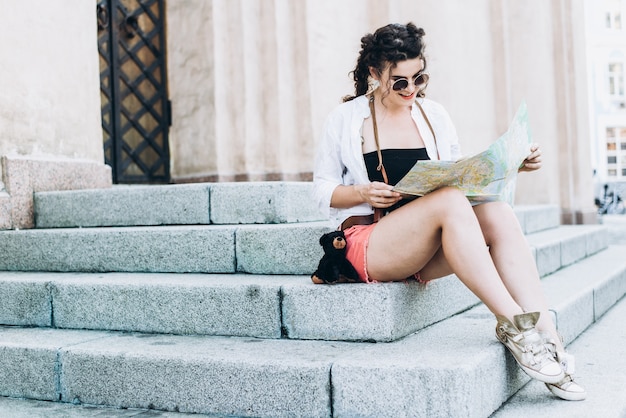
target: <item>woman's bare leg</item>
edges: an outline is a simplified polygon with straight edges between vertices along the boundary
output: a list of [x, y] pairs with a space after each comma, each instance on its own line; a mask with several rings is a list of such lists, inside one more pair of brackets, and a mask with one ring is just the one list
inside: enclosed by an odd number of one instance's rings
[[490, 255], [477, 218], [471, 206], [461, 191], [453, 188], [443, 188], [406, 205], [380, 220], [370, 237], [367, 253], [368, 272], [373, 279], [380, 281], [400, 280], [422, 270], [440, 250], [444, 253], [448, 265], [442, 267], [441, 272], [449, 267], [459, 278], [493, 313], [511, 318], [515, 315], [523, 313], [522, 309], [512, 297], [502, 281]]
[[536, 264], [518, 221], [511, 207], [502, 201], [474, 206], [474, 211], [479, 222], [496, 268], [505, 286], [512, 297], [525, 312], [540, 311], [541, 315], [536, 327], [540, 331], [549, 332], [554, 337], [559, 351], [563, 351], [563, 347], [548, 309], [548, 305], [541, 286]]

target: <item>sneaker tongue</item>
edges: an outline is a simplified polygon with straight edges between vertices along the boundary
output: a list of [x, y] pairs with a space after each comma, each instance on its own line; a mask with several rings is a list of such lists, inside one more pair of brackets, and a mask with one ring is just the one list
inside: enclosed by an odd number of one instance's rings
[[558, 359], [564, 370], [567, 374], [571, 375], [575, 373], [575, 360], [574, 356], [571, 355], [566, 353], [558, 353]]
[[526, 313], [514, 316], [515, 324], [519, 331], [523, 332], [534, 328], [540, 316], [540, 312], [529, 312], [531, 313]]

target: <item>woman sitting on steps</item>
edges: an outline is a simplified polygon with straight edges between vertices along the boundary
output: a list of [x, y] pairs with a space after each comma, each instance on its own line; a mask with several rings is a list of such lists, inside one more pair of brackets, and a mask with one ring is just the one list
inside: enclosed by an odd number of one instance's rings
[[[504, 202], [483, 203], [473, 206], [459, 189], [443, 188], [411, 201], [403, 200], [393, 187], [417, 161], [429, 159], [456, 160], [461, 157], [456, 131], [445, 109], [439, 104], [423, 97], [428, 78], [424, 53], [423, 30], [411, 23], [387, 25], [361, 39], [361, 49], [353, 75], [356, 89], [355, 96], [350, 96], [328, 116], [316, 159], [314, 178], [315, 197], [321, 209], [344, 231], [347, 242], [347, 256], [363, 282], [399, 281], [411, 276], [427, 282], [453, 273], [487, 306], [497, 319], [496, 336], [510, 351], [522, 369], [532, 377], [546, 383], [550, 391], [562, 399], [581, 400], [586, 396], [585, 390], [573, 380], [573, 357], [566, 353], [550, 316], [534, 260], [512, 208]], [[519, 171], [532, 171], [541, 168], [541, 152], [537, 146], [533, 146]], [[374, 222], [374, 209], [384, 209], [388, 214]]]

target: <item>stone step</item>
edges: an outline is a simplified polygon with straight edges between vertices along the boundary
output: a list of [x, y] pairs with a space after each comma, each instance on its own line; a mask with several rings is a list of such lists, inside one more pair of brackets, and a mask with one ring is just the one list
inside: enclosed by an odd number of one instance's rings
[[392, 341], [467, 309], [479, 302], [453, 275], [424, 286], [417, 283], [389, 283], [377, 285], [345, 285], [327, 286], [313, 285], [308, 276], [206, 275], [140, 274], [116, 273], [102, 274], [0, 272], [0, 324], [78, 329], [135, 331], [150, 333], [194, 334], [300, 339]]
[[[36, 328], [0, 327], [0, 395], [34, 399], [111, 406], [119, 408], [139, 408], [245, 417], [305, 417], [358, 416], [362, 417], [437, 416], [488, 417], [529, 380], [493, 336], [495, 321], [482, 305], [435, 324], [396, 342], [384, 343], [312, 341], [280, 339], [259, 339], [239, 337], [189, 336]], [[609, 303], [622, 298], [626, 280], [623, 246], [610, 248], [544, 279], [559, 330], [566, 330], [567, 341], [575, 338], [575, 333], [587, 329], [610, 308]], [[622, 328], [610, 330], [625, 339], [626, 331]], [[593, 363], [596, 357], [584, 358], [579, 354], [579, 361]], [[620, 350], [606, 350], [616, 358]], [[571, 315], [581, 309], [591, 314]], [[542, 396], [551, 397], [546, 389]]]
[[527, 240], [534, 251], [535, 258], [540, 275], [544, 276], [576, 262], [587, 255], [592, 254], [604, 248], [608, 245], [608, 232], [606, 227], [598, 225], [564, 225], [559, 227], [541, 231], [531, 234], [526, 235]]
[[[477, 298], [463, 286], [453, 275], [427, 284], [413, 282], [382, 283], [369, 285], [351, 284], [328, 286], [312, 284], [308, 276], [215, 275], [193, 274], [99, 273], [0, 272], [0, 325], [51, 327], [57, 328], [132, 331], [153, 333], [219, 335], [267, 338], [310, 339], [356, 341], [394, 341], [470, 308], [478, 303]], [[626, 268], [619, 251], [610, 247], [566, 269], [552, 274], [550, 282], [554, 282], [556, 277], [582, 277], [615, 268], [606, 279], [608, 284]], [[626, 290], [609, 287], [603, 292], [609, 300], [601, 306], [612, 305], [611, 295], [622, 295]], [[569, 315], [581, 315], [588, 311], [577, 307]], [[583, 305], [600, 308], [583, 299]], [[572, 289], [584, 288], [584, 283], [578, 283]], [[602, 265], [603, 270], [594, 271], [596, 265]], [[583, 297], [591, 297], [588, 291]]]
[[[66, 228], [0, 231], [0, 266], [0, 270], [23, 271], [146, 272], [199, 273], [298, 274], [310, 274], [315, 270], [322, 255], [318, 237], [330, 230], [326, 222], [308, 222], [304, 223], [251, 225], [200, 225], [88, 228]], [[607, 246], [606, 227], [599, 225], [577, 225], [559, 227], [530, 234], [529, 241], [536, 249], [540, 273], [547, 274], [563, 265], [598, 251]]]
[[312, 200], [312, 182], [239, 182], [235, 183], [206, 183], [153, 186], [115, 186], [109, 189], [104, 189], [46, 192], [35, 193], [35, 222], [37, 228], [54, 228], [112, 226], [179, 225], [190, 224], [248, 224], [324, 221]]
[[219, 418], [215, 415], [197, 414], [189, 414], [185, 413], [156, 411], [148, 409], [131, 408], [125, 409], [101, 406], [81, 405], [74, 405], [70, 403], [43, 401], [5, 397], [0, 397], [0, 417], [15, 418], [134, 418], [147, 418], [151, 417], [166, 418], [195, 418], [210, 417]]
[[[79, 227], [218, 224], [265, 224], [324, 221], [312, 199], [312, 182], [274, 182], [200, 183], [195, 184], [152, 186], [115, 186], [109, 189], [80, 190], [34, 193], [36, 228], [68, 228]], [[559, 207], [555, 205], [516, 206], [515, 210], [526, 234], [560, 225]]]
[[326, 222], [269, 225], [201, 225], [133, 227], [42, 229], [11, 231], [0, 231], [0, 247], [5, 249], [0, 255], [0, 270], [27, 271], [76, 271], [99, 272], [117, 271], [134, 272], [215, 273], [290, 274], [309, 274], [314, 271], [322, 254], [319, 237], [330, 230]]

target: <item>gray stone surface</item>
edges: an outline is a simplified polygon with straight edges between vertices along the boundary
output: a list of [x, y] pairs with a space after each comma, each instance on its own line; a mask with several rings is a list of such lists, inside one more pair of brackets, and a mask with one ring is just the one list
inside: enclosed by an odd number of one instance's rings
[[580, 231], [576, 234], [563, 234], [560, 245], [561, 247], [560, 251], [561, 257], [560, 263], [561, 267], [567, 266], [574, 263], [579, 260], [585, 258], [587, 255], [587, 237], [581, 240], [580, 235], [585, 233]]
[[626, 398], [623, 391], [626, 386], [626, 357], [621, 349], [626, 345], [626, 334], [624, 326], [624, 318], [626, 318], [626, 299], [619, 303], [568, 347], [568, 351], [576, 355], [576, 380], [587, 389], [587, 400], [576, 402], [562, 401], [550, 393], [542, 383], [533, 380], [514, 396], [495, 413], [491, 418], [513, 418], [524, 417], [547, 418], [560, 417], [583, 418], [595, 417], [610, 418], [626, 418]]
[[294, 279], [287, 277], [264, 278], [257, 276], [226, 275], [172, 274], [133, 274], [112, 273], [94, 275], [78, 274], [52, 282], [55, 327], [66, 328], [133, 331], [157, 333], [246, 336], [269, 338], [281, 338], [280, 288], [282, 284]]
[[0, 270], [43, 271], [90, 271], [165, 272], [192, 272], [231, 273], [235, 271], [234, 228], [225, 226], [163, 226], [161, 227], [129, 227], [0, 231], [0, 248], [4, 249], [0, 254]]
[[393, 341], [469, 308], [480, 302], [454, 275], [425, 284], [414, 282], [378, 283], [374, 284], [302, 285], [298, 283], [283, 285], [283, 324], [288, 338], [354, 341], [372, 340], [377, 341]]
[[[606, 250], [549, 276], [543, 280], [544, 290], [557, 319], [557, 326], [566, 343], [572, 341], [606, 311], [610, 301], [614, 303], [626, 293], [626, 271], [623, 258], [624, 248], [611, 247]], [[611, 293], [608, 300], [607, 293]]]
[[335, 362], [332, 369], [334, 416], [360, 417], [486, 417], [528, 380], [505, 353], [505, 349], [494, 337], [495, 322], [491, 314], [479, 314], [472, 311], [444, 321], [395, 343], [378, 344], [356, 351], [349, 357], [343, 357]]
[[[308, 276], [204, 275], [194, 274], [104, 273], [93, 274], [68, 273], [0, 272], [0, 289], [4, 289], [3, 298], [10, 301], [18, 291], [7, 285], [17, 281], [26, 286], [37, 285], [46, 292], [48, 326], [54, 315], [53, 327], [64, 328], [131, 331], [163, 333], [244, 336], [268, 338], [282, 338], [303, 339], [388, 341], [400, 338], [476, 304], [478, 300], [453, 276], [424, 285], [416, 283], [349, 284], [332, 286], [314, 285]], [[8, 312], [4, 324], [21, 325], [14, 320], [15, 316]]]
[[602, 215], [601, 220], [602, 224], [606, 226], [609, 233], [607, 238], [609, 242], [613, 244], [626, 245], [626, 215]]
[[[478, 301], [453, 275], [424, 285], [414, 282], [369, 284], [313, 285], [308, 276], [203, 275], [191, 274], [125, 274], [119, 273], [81, 274], [0, 272], [0, 289], [5, 300], [14, 300], [13, 294], [20, 295], [20, 289], [11, 286], [15, 281], [24, 287], [36, 286], [48, 292], [47, 310], [43, 311], [49, 321], [52, 316], [50, 302], [54, 307], [54, 327], [119, 330], [165, 333], [252, 336], [278, 339], [283, 333], [287, 338], [359, 341], [392, 341], [466, 309]], [[611, 248], [563, 269], [544, 279], [545, 286], [559, 297], [567, 296], [568, 300], [564, 307], [555, 306], [555, 315], [580, 318], [573, 323], [574, 329], [562, 328], [562, 332], [569, 341], [626, 292], [623, 246]], [[4, 315], [4, 324], [21, 325], [10, 311]]]
[[[594, 314], [597, 319], [603, 315], [621, 299], [626, 293], [626, 271], [619, 268], [619, 260], [623, 262], [626, 252], [626, 244], [619, 246], [611, 246], [607, 252], [606, 258], [601, 261], [611, 278], [599, 284], [594, 289]], [[589, 275], [597, 275], [598, 271], [594, 269]]]
[[216, 224], [264, 224], [321, 221], [325, 220], [320, 213], [312, 198], [312, 182], [257, 182], [251, 183], [239, 182], [237, 183], [217, 183], [211, 184], [211, 221]]
[[[193, 184], [116, 186], [106, 189], [41, 192], [35, 193], [36, 227], [41, 228], [112, 226], [174, 225], [189, 224], [247, 224], [309, 222], [324, 221], [312, 198], [313, 184], [309, 182], [266, 182], [202, 183]], [[519, 205], [514, 208], [524, 232], [530, 233], [559, 226], [559, 207], [552, 205]]]
[[91, 333], [32, 328], [0, 328], [0, 396], [24, 397], [42, 400], [59, 401], [59, 365], [57, 356], [59, 348], [63, 346], [69, 346], [89, 340], [101, 338], [107, 334], [96, 332]]
[[587, 225], [586, 227], [590, 230], [587, 236], [587, 255], [591, 255], [603, 250], [609, 245], [609, 241], [606, 227], [598, 227], [594, 225]]
[[309, 222], [311, 223], [271, 225], [243, 225], [237, 228], [236, 237], [236, 248], [237, 272], [259, 274], [313, 274], [323, 254], [323, 250], [319, 244], [319, 239], [321, 235], [331, 230], [326, 222]]
[[210, 219], [209, 210], [209, 184], [133, 186], [115, 186], [109, 189], [101, 189], [35, 193], [35, 223], [37, 228], [108, 226], [121, 226], [197, 224], [208, 224]]
[[0, 324], [16, 325], [23, 326], [51, 326], [51, 318], [52, 314], [51, 305], [51, 299], [48, 281], [45, 277], [41, 277], [38, 273], [29, 273], [25, 275], [21, 273], [5, 272], [0, 272], [0, 279], [2, 284], [0, 286]]
[[558, 227], [560, 224], [560, 208], [556, 205], [518, 205], [514, 207], [514, 209], [524, 233], [529, 234], [541, 231]]
[[217, 415], [191, 414], [132, 408], [126, 409], [97, 406], [77, 405], [65, 403], [0, 397], [0, 417], [13, 418], [129, 418], [133, 417], [140, 418], [188, 418], [211, 417], [217, 418]]
[[[0, 395], [22, 396], [37, 387], [24, 373], [41, 377], [46, 369], [49, 377], [44, 387], [54, 384], [55, 391], [31, 396], [59, 396], [62, 401], [119, 407], [147, 408], [241, 416], [330, 416], [332, 407], [334, 416], [392, 417], [403, 416], [487, 416], [530, 379], [517, 368], [511, 357], [493, 336], [495, 321], [492, 314], [481, 305], [466, 312], [439, 322], [414, 334], [390, 343], [358, 343], [240, 338], [111, 333], [33, 329], [0, 328], [1, 371], [18, 376], [0, 383], [0, 389], [12, 388], [10, 393], [0, 391]], [[624, 281], [626, 266], [619, 256], [621, 248], [611, 248], [564, 269], [542, 281], [561, 330], [566, 330], [566, 342], [574, 339], [593, 322], [594, 294], [605, 282]], [[33, 358], [43, 357], [34, 373], [13, 365], [24, 362], [24, 353]], [[375, 289], [368, 285], [307, 286], [312, 289], [331, 290], [354, 288]], [[283, 297], [289, 293], [290, 284], [284, 284]], [[408, 285], [395, 282], [389, 289]], [[594, 278], [589, 278], [589, 271], [596, 271]], [[583, 318], [575, 313], [584, 310]], [[360, 317], [362, 323], [372, 319]]]
[[72, 346], [61, 350], [60, 359], [63, 370], [60, 385], [63, 398], [69, 401], [125, 407], [149, 408], [185, 412], [218, 413], [230, 416], [317, 417], [329, 417], [331, 409], [330, 367], [336, 358], [350, 351], [346, 343], [313, 342], [212, 337], [138, 335], [121, 335], [104, 340]]
[[549, 301], [557, 301], [551, 304], [551, 308], [556, 314], [558, 330], [563, 335], [564, 341], [568, 343], [572, 341], [598, 318], [618, 300], [626, 294], [626, 270], [624, 262], [625, 247], [611, 246], [606, 250], [567, 268], [553, 274], [543, 280], [544, 290]]
[[526, 237], [531, 247], [535, 248], [535, 257], [539, 273], [542, 277], [554, 272], [567, 265], [574, 263], [607, 247], [607, 242], [598, 237], [604, 232], [604, 227], [597, 225], [565, 225], [556, 228], [527, 235]]

